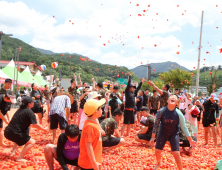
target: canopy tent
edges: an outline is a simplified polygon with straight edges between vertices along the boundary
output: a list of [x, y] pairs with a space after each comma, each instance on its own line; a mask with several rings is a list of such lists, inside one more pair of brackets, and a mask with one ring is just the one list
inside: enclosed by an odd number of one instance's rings
[[36, 80], [43, 86], [45, 86], [47, 84], [48, 86], [49, 82], [45, 81], [41, 75], [40, 71], [38, 70], [35, 76], [34, 75], [35, 80]]
[[5, 83], [5, 79], [9, 78], [9, 76], [7, 76], [1, 69], [0, 72], [0, 83], [3, 84]]
[[[20, 86], [24, 86], [29, 87], [31, 83], [23, 77], [19, 71], [18, 72], [16, 67], [15, 69], [15, 65], [13, 60], [11, 60], [9, 64], [2, 69], [2, 70], [9, 78], [14, 80], [14, 71], [15, 73], [15, 81], [17, 77], [17, 84]], [[18, 74], [18, 79], [17, 76], [17, 72]]]
[[29, 67], [27, 66], [23, 72], [21, 74], [26, 80], [32, 84], [33, 83], [34, 83], [38, 86], [41, 86], [41, 83], [40, 83], [36, 80], [35, 79], [31, 73]]

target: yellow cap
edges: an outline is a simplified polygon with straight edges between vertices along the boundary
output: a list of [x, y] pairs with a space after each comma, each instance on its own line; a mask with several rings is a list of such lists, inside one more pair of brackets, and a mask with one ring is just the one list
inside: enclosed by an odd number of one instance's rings
[[95, 113], [98, 108], [104, 104], [105, 104], [106, 100], [104, 98], [100, 100], [91, 99], [86, 102], [84, 106], [84, 113], [88, 116], [90, 116]]

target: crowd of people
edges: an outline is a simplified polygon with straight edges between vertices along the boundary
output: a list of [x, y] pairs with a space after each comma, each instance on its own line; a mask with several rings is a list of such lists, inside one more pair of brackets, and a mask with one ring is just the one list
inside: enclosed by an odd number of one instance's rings
[[[75, 166], [75, 169], [90, 170], [96, 170], [101, 169], [102, 159], [102, 153], [112, 150], [124, 145], [125, 141], [124, 138], [130, 135], [132, 129], [139, 127], [140, 130], [136, 132], [135, 141], [142, 143], [146, 143], [149, 148], [155, 147], [155, 152], [157, 163], [154, 169], [158, 169], [161, 164], [161, 153], [166, 143], [170, 146], [177, 165], [178, 169], [182, 170], [182, 163], [180, 153], [183, 152], [188, 155], [192, 155], [192, 151], [195, 147], [198, 137], [198, 132], [201, 122], [204, 128], [205, 145], [208, 145], [209, 137], [213, 137], [215, 147], [217, 147], [217, 135], [220, 135], [220, 126], [222, 131], [222, 123], [219, 110], [222, 104], [222, 100], [218, 99], [215, 92], [205, 98], [193, 97], [184, 90], [176, 89], [172, 92], [169, 84], [165, 84], [160, 90], [151, 80], [147, 83], [154, 89], [151, 93], [149, 89], [141, 90], [142, 84], [146, 81], [143, 77], [139, 83], [132, 83], [132, 75], [129, 73], [128, 83], [125, 89], [120, 89], [119, 85], [110, 83], [107, 88], [103, 88], [103, 83], [96, 82], [93, 77], [91, 86], [85, 82], [81, 83], [81, 78], [79, 73], [78, 80], [74, 73], [67, 93], [56, 84], [51, 87], [45, 86], [44, 90], [40, 91], [34, 82], [31, 86], [32, 90], [29, 94], [27, 92], [21, 93], [21, 105], [11, 118], [8, 112], [11, 108], [12, 103], [16, 103], [16, 96], [11, 90], [12, 79], [6, 79], [4, 85], [0, 90], [0, 146], [5, 147], [3, 140], [5, 138], [14, 143], [10, 156], [13, 156], [19, 146], [24, 146], [20, 154], [16, 160], [25, 162], [24, 156], [28, 153], [35, 144], [35, 140], [29, 136], [29, 132], [32, 128], [36, 128], [46, 133], [52, 133], [52, 143], [46, 145], [44, 149], [45, 159], [50, 170], [54, 170], [54, 159], [56, 159], [64, 170], [68, 169], [67, 164]], [[45, 113], [46, 114], [48, 126], [43, 128], [42, 121]], [[59, 127], [61, 133], [56, 140], [56, 132]], [[3, 121], [7, 124], [3, 132]], [[221, 134], [221, 144], [222, 142], [222, 132]], [[37, 120], [35, 115], [39, 116]]]

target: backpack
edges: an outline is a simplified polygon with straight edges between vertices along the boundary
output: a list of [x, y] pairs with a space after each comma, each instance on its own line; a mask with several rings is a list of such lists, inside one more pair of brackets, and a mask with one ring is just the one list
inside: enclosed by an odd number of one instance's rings
[[199, 113], [198, 109], [195, 107], [193, 111], [192, 110], [191, 115], [193, 118], [197, 118], [197, 116]]

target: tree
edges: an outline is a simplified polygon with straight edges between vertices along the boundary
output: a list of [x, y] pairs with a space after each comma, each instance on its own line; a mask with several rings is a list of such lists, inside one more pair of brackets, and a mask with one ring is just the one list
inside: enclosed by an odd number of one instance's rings
[[[181, 70], [178, 68], [177, 68], [173, 70], [169, 70], [169, 72], [165, 72], [162, 74], [160, 74], [160, 78], [163, 82], [165, 84], [170, 84], [172, 88], [187, 88], [191, 85], [190, 83], [192, 79], [191, 73], [189, 72], [184, 71], [186, 70]], [[195, 73], [192, 74], [195, 75]]]
[[[151, 92], [154, 90], [149, 84], [148, 86], [148, 81], [144, 82], [142, 85], [142, 89], [141, 87], [142, 90], [149, 89], [150, 93]], [[164, 85], [163, 81], [156, 79], [153, 81], [156, 86], [160, 89], [162, 89], [163, 85]]]
[[202, 96], [202, 91], [198, 91], [198, 95], [199, 97]]

